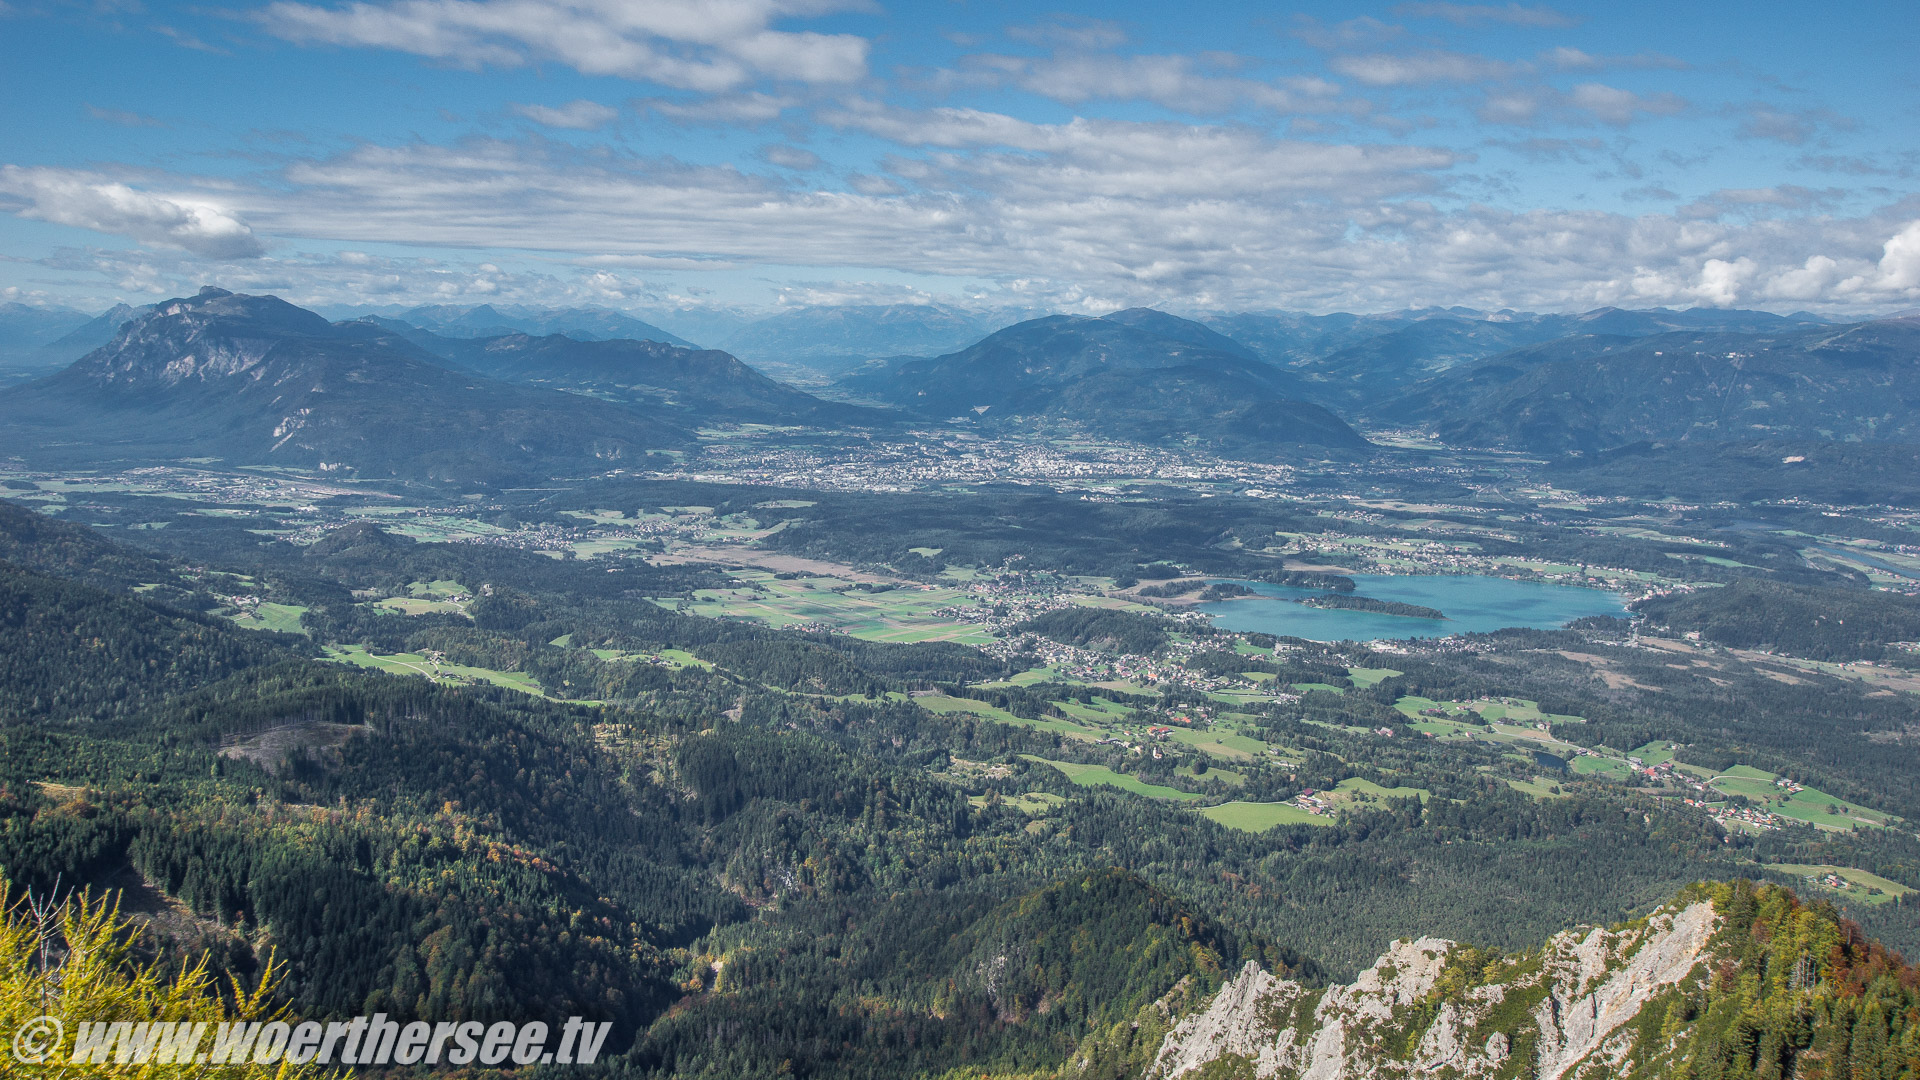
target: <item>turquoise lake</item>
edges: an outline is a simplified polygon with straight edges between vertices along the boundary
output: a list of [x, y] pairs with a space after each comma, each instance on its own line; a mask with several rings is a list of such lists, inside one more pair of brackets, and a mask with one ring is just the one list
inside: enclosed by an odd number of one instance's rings
[[1196, 609], [1213, 616], [1216, 627], [1239, 632], [1258, 632], [1323, 641], [1422, 638], [1514, 628], [1557, 628], [1583, 616], [1622, 616], [1627, 612], [1623, 599], [1616, 593], [1590, 588], [1479, 576], [1350, 574], [1357, 586], [1354, 595], [1419, 605], [1446, 613], [1445, 621], [1309, 607], [1294, 601], [1327, 593], [1323, 590], [1296, 588], [1257, 582], [1241, 582], [1260, 595], [1198, 605]]

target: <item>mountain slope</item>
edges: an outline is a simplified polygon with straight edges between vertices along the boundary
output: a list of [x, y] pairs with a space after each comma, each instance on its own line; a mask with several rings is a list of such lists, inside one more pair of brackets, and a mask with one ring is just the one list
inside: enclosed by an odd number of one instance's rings
[[1326, 315], [1240, 313], [1207, 316], [1206, 325], [1249, 347], [1259, 358], [1298, 374], [1309, 386], [1310, 399], [1341, 409], [1366, 409], [1437, 373], [1519, 349], [1565, 339], [1603, 335], [1620, 340], [1674, 332], [1780, 333], [1826, 325], [1812, 315], [1780, 316], [1765, 312], [1709, 309], [1681, 311], [1604, 308], [1582, 313], [1487, 312], [1453, 308], [1361, 315], [1339, 313]]
[[1121, 310], [1102, 317], [1105, 321], [1114, 322], [1184, 343], [1252, 361], [1260, 360], [1258, 353], [1237, 341], [1202, 324], [1150, 308], [1139, 307]]
[[448, 358], [477, 373], [508, 382], [586, 392], [640, 406], [657, 415], [679, 416], [688, 424], [743, 422], [783, 424], [873, 424], [888, 419], [878, 410], [824, 401], [765, 376], [724, 351], [683, 348], [655, 341], [620, 340], [580, 341], [566, 335], [533, 336], [515, 334], [470, 341], [441, 340]]
[[89, 316], [73, 309], [61, 307], [40, 307], [10, 302], [0, 303], [0, 370], [22, 367], [38, 366], [37, 354], [41, 349], [88, 322]]
[[1741, 883], [1691, 887], [1672, 905], [1625, 928], [1564, 931], [1535, 953], [1506, 956], [1435, 938], [1400, 941], [1352, 984], [1322, 991], [1272, 976], [1251, 963], [1202, 1011], [1181, 1021], [1163, 1043], [1148, 1077], [1315, 1077], [1324, 1080], [1413, 1077], [1502, 1078], [1733, 1076], [1849, 1077], [1902, 1075], [1915, 1026], [1915, 972], [1838, 920], [1828, 906], [1803, 907], [1786, 888]]
[[622, 339], [645, 340], [692, 348], [698, 347], [659, 327], [617, 311], [600, 308], [572, 308], [557, 310], [514, 308], [502, 310], [485, 304], [473, 307], [446, 305], [421, 306], [404, 312], [395, 320], [445, 337], [464, 338], [484, 338], [519, 332], [537, 337], [563, 333], [577, 340], [603, 340]]
[[933, 419], [973, 415], [989, 426], [1038, 421], [1113, 438], [1153, 442], [1193, 439], [1241, 453], [1265, 454], [1300, 445], [1361, 449], [1366, 442], [1326, 409], [1300, 401], [1300, 380], [1265, 364], [1109, 320], [1060, 315], [1028, 321], [1000, 331], [962, 351], [927, 360], [896, 362], [857, 372], [841, 384]]
[[332, 325], [317, 315], [271, 297], [250, 297], [208, 288], [195, 297], [168, 301], [123, 328], [115, 340], [59, 373], [0, 398], [0, 431], [9, 451], [63, 462], [213, 456], [235, 464], [271, 464], [423, 479], [486, 481], [607, 467], [642, 456], [648, 447], [683, 444], [688, 433], [669, 421], [573, 395], [521, 387], [450, 371], [401, 338], [363, 324]]
[[1598, 336], [1574, 338], [1511, 353], [1417, 386], [1379, 412], [1436, 423], [1444, 439], [1455, 444], [1509, 446], [1542, 452], [1593, 451], [1645, 440], [1818, 440], [1920, 442], [1920, 320], [1890, 320], [1852, 325], [1795, 329], [1772, 334], [1672, 333], [1634, 339]]
[[994, 326], [968, 314], [933, 305], [852, 305], [837, 307], [808, 307], [782, 312], [745, 326], [720, 343], [722, 348], [752, 364], [795, 376], [805, 372], [832, 374], [848, 370], [873, 357], [938, 355], [968, 345]]

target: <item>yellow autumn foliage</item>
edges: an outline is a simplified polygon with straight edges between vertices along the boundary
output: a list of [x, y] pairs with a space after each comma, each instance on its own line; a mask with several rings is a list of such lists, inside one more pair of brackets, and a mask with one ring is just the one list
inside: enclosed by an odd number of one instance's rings
[[[197, 1052], [204, 1056], [214, 1044], [214, 1032], [221, 1024], [242, 1021], [266, 1023], [282, 1017], [268, 1000], [282, 969], [270, 961], [254, 989], [233, 980], [226, 995], [204, 956], [186, 971], [168, 977], [156, 964], [141, 959], [132, 947], [138, 929], [105, 896], [75, 895], [51, 910], [31, 904], [0, 883], [0, 1078], [27, 1077], [43, 1080], [89, 1077], [316, 1080], [339, 1073], [316, 1066], [287, 1063], [253, 1064], [172, 1063], [156, 1060], [162, 1054], [107, 1053], [105, 1063], [72, 1060], [81, 1024], [105, 1022], [205, 1024], [205, 1033], [197, 1042]], [[146, 1062], [117, 1059], [144, 1055]]]

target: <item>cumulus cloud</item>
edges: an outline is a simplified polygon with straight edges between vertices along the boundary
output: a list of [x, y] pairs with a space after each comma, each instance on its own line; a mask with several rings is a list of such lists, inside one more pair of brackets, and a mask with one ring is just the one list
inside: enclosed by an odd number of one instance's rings
[[582, 98], [558, 107], [552, 107], [534, 104], [514, 104], [509, 107], [516, 114], [548, 127], [586, 131], [598, 130], [616, 119], [619, 114], [617, 109]]
[[1825, 295], [1838, 278], [1839, 266], [1835, 259], [1822, 255], [1816, 255], [1808, 258], [1801, 267], [1781, 271], [1773, 275], [1766, 283], [1763, 293], [1766, 298], [1805, 301], [1816, 301]]
[[776, 30], [771, 25], [779, 19], [865, 5], [828, 3], [824, 0], [474, 0], [393, 0], [389, 3], [353, 2], [333, 7], [278, 0], [256, 16], [268, 31], [293, 42], [390, 49], [471, 66], [520, 66], [538, 60], [558, 61], [586, 74], [623, 77], [708, 93], [732, 90], [758, 77], [826, 84], [850, 83], [865, 76], [870, 42], [856, 35]]
[[1878, 264], [1879, 278], [1869, 287], [1882, 291], [1912, 295], [1920, 292], [1920, 220], [1910, 223], [1898, 234], [1887, 241], [1883, 249], [1883, 256]]
[[23, 217], [128, 237], [137, 241], [176, 248], [211, 259], [257, 258], [265, 250], [248, 225], [229, 209], [203, 196], [163, 195], [142, 191], [98, 174], [75, 170], [7, 165], [0, 168], [0, 195], [19, 202], [14, 212]]
[[1743, 256], [1731, 261], [1715, 258], [1706, 260], [1702, 266], [1698, 284], [1692, 294], [1702, 302], [1711, 306], [1732, 307], [1741, 299], [1745, 287], [1758, 273], [1759, 267], [1752, 259]]

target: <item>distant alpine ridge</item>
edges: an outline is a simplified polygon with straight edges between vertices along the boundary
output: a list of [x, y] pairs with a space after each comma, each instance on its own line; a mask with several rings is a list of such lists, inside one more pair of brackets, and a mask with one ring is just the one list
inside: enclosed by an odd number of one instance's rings
[[[98, 314], [17, 304], [0, 305], [1, 448], [58, 463], [194, 458], [440, 480], [570, 475], [621, 467], [652, 452], [693, 446], [696, 431], [727, 423], [905, 432], [956, 424], [981, 432], [1064, 435], [1195, 448], [1256, 460], [1373, 453], [1361, 430], [1424, 430], [1448, 445], [1513, 450], [1587, 462], [1652, 451], [1661, 468], [1699, 473], [1715, 460], [1764, 487], [1776, 480], [1742, 462], [1826, 460], [1818, 446], [1920, 447], [1920, 316], [1850, 323], [1746, 311], [1599, 310], [1569, 315], [1437, 309], [1371, 315], [1221, 314], [1190, 319], [1143, 307], [1095, 317], [1048, 315], [994, 328], [995, 318], [926, 304], [798, 308], [732, 328], [725, 351], [699, 348], [657, 325], [611, 309], [429, 306], [335, 322], [275, 298], [238, 295], [209, 287], [196, 296]], [[1869, 468], [1898, 467], [1880, 451]]]
[[[123, 325], [113, 340], [56, 374], [0, 395], [0, 448], [62, 462], [98, 462], [214, 457], [230, 465], [272, 464], [364, 475], [461, 482], [490, 482], [610, 469], [642, 459], [650, 450], [691, 445], [694, 429], [724, 412], [790, 423], [845, 410], [769, 381], [729, 357], [654, 343], [623, 342], [616, 347], [514, 334], [463, 347], [507, 378], [461, 368], [405, 337], [372, 322], [335, 323], [281, 300], [206, 288], [194, 297], [168, 300]], [[532, 384], [537, 373], [555, 384], [585, 386], [596, 376], [632, 390], [631, 404]], [[578, 381], [559, 376], [569, 354], [593, 353]]]
[[1070, 429], [1098, 436], [1150, 443], [1195, 440], [1219, 449], [1263, 458], [1298, 445], [1360, 451], [1368, 442], [1325, 407], [1303, 400], [1306, 388], [1296, 375], [1258, 360], [1206, 327], [1159, 312], [1131, 311], [1099, 319], [1057, 314], [1002, 329], [966, 349], [935, 358], [887, 362], [847, 375], [840, 385], [927, 418], [972, 418], [987, 426], [1004, 429]]

